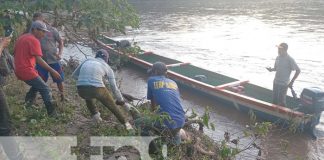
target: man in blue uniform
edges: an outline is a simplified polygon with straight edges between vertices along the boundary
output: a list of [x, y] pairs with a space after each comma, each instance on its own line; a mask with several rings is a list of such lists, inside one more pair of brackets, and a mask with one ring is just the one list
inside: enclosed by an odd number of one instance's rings
[[155, 109], [159, 105], [158, 112], [159, 114], [166, 113], [170, 116], [171, 120], [165, 120], [164, 123], [165, 127], [174, 131], [179, 131], [183, 127], [185, 119], [185, 114], [180, 100], [180, 96], [177, 84], [171, 79], [165, 77], [167, 70], [167, 68], [165, 64], [161, 62], [157, 62], [153, 64], [153, 67], [149, 71], [151, 75], [148, 81], [148, 86], [147, 97], [151, 102], [152, 108]]
[[[162, 125], [159, 120], [151, 123], [147, 121], [153, 121], [146, 118], [148, 117], [143, 117], [135, 121], [135, 125], [142, 127], [142, 136], [149, 136], [149, 130], [153, 127], [159, 130], [161, 134], [165, 136], [170, 138], [170, 141], [166, 141], [172, 146], [179, 145], [181, 141], [179, 133], [180, 129], [184, 126], [185, 120], [185, 113], [181, 104], [180, 96], [177, 84], [172, 80], [166, 77], [167, 69], [166, 65], [161, 62], [156, 62], [149, 71], [150, 77], [147, 83], [147, 99], [151, 101], [151, 106], [153, 111], [155, 111], [160, 115], [167, 115], [170, 117], [163, 119]], [[161, 151], [155, 150], [158, 148], [150, 147], [150, 151], [153, 151], [155, 154]]]

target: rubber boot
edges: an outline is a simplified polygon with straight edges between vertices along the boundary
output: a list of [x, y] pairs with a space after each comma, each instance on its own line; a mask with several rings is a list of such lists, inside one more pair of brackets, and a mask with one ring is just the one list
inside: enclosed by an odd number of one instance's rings
[[45, 104], [47, 111], [48, 116], [51, 117], [57, 117], [58, 115], [56, 111], [57, 105], [58, 104], [54, 101], [50, 101], [52, 102]]

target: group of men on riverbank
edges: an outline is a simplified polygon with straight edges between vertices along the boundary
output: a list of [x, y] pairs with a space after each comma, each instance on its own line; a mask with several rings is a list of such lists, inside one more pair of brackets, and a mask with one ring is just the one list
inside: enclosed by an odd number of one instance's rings
[[[14, 64], [12, 64], [15, 74], [18, 79], [23, 81], [31, 87], [27, 93], [25, 99], [26, 108], [31, 107], [35, 100], [38, 91], [41, 95], [49, 116], [56, 117], [57, 113], [55, 107], [55, 103], [52, 98], [51, 91], [48, 85], [46, 84], [48, 71], [50, 72], [53, 79], [58, 85], [61, 95], [62, 100], [64, 100], [63, 87], [63, 80], [64, 76], [62, 68], [59, 62], [63, 49], [63, 42], [56, 29], [45, 24], [45, 21], [41, 13], [35, 13], [31, 24], [28, 28], [29, 32], [21, 35], [17, 40], [14, 46]], [[1, 116], [0, 121], [0, 136], [10, 136], [10, 116], [8, 110], [8, 105], [2, 90], [1, 88], [1, 101], [0, 112]], [[5, 149], [9, 150], [8, 155], [10, 159], [21, 159], [22, 157], [16, 152], [9, 152], [16, 149], [14, 141], [10, 141], [11, 143], [10, 147], [5, 147]], [[11, 40], [13, 30], [9, 31], [11, 34], [1, 40], [1, 54], [3, 49], [8, 46]], [[57, 51], [57, 41], [59, 44], [59, 51]], [[4, 61], [1, 63], [5, 63], [8, 61]], [[6, 145], [9, 145], [7, 142]]]
[[[61, 66], [59, 62], [61, 58], [63, 49], [63, 41], [56, 29], [45, 23], [44, 17], [39, 13], [35, 13], [30, 27], [27, 33], [20, 36], [15, 44], [14, 51], [14, 69], [16, 77], [24, 82], [31, 87], [25, 96], [26, 107], [31, 107], [35, 100], [38, 91], [41, 95], [49, 116], [54, 117], [58, 116], [55, 107], [55, 103], [52, 98], [50, 87], [46, 84], [49, 72], [52, 77], [53, 81], [56, 82], [61, 95], [61, 100], [65, 99], [63, 91], [63, 86], [64, 74]], [[85, 100], [88, 109], [91, 114], [93, 120], [98, 123], [102, 121], [100, 113], [96, 108], [94, 101], [96, 99], [106, 106], [128, 130], [134, 129], [123, 113], [119, 106], [128, 107], [121, 93], [116, 84], [114, 72], [108, 64], [109, 60], [109, 53], [105, 50], [101, 49], [96, 52], [95, 58], [90, 58], [82, 62], [73, 73], [72, 75], [77, 81], [77, 89], [79, 96]], [[169, 130], [174, 140], [174, 144], [180, 144], [180, 138], [179, 131], [184, 126], [185, 120], [185, 113], [181, 103], [179, 90], [177, 84], [172, 80], [166, 77], [167, 67], [163, 62], [155, 62], [149, 72], [150, 77], [147, 82], [147, 99], [151, 101], [152, 109], [158, 114], [162, 114], [166, 113], [170, 117], [162, 122], [154, 122], [148, 123], [146, 117], [142, 117], [136, 120], [136, 126], [142, 128], [142, 135], [147, 136], [149, 128], [153, 126], [161, 130]], [[273, 87], [273, 103], [286, 106], [285, 99], [288, 87], [292, 87], [293, 83], [300, 73], [300, 70], [294, 59], [287, 54], [288, 46], [286, 43], [281, 43], [278, 47], [278, 57], [273, 68], [266, 68], [270, 71], [276, 71], [276, 74]], [[0, 98], [1, 102], [0, 113], [0, 136], [10, 136], [10, 131], [8, 107], [2, 88], [0, 91]], [[0, 53], [10, 42], [10, 38], [7, 37], [0, 40]], [[107, 89], [103, 80], [106, 76], [110, 86], [110, 90]], [[294, 76], [290, 82], [290, 75], [292, 70], [297, 70]], [[111, 93], [111, 90], [117, 100], [115, 101]], [[143, 124], [150, 124], [149, 126]]]
[[[60, 91], [62, 100], [64, 100], [63, 87], [63, 80], [64, 76], [62, 68], [59, 62], [61, 58], [63, 46], [63, 42], [56, 29], [45, 23], [42, 14], [36, 13], [33, 17], [33, 23], [27, 28], [28, 32], [20, 36], [15, 43], [14, 52], [14, 72], [17, 78], [25, 82], [30, 88], [25, 97], [25, 107], [32, 107], [36, 97], [37, 92], [39, 92], [44, 102], [49, 117], [59, 117], [56, 111], [55, 103], [52, 98], [51, 91], [46, 82], [48, 78], [48, 72], [50, 73], [54, 82], [56, 82]], [[127, 130], [132, 130], [133, 128], [118, 105], [127, 107], [121, 93], [116, 84], [115, 77], [113, 71], [108, 64], [109, 58], [109, 53], [102, 49], [97, 51], [95, 58], [90, 58], [81, 63], [73, 73], [73, 77], [77, 79], [77, 86], [78, 94], [85, 100], [87, 107], [91, 114], [94, 121], [99, 122], [103, 121], [95, 106], [94, 101], [96, 98], [107, 107], [117, 118], [124, 125]], [[148, 97], [152, 102], [153, 107], [159, 106], [157, 113], [161, 114], [166, 113], [172, 118], [164, 121], [163, 124], [152, 122], [153, 125], [162, 130], [166, 129], [170, 129], [175, 137], [178, 137], [177, 142], [180, 140], [178, 133], [185, 121], [184, 112], [180, 100], [180, 96], [177, 85], [175, 82], [165, 77], [167, 70], [167, 66], [163, 63], [159, 62], [154, 64], [150, 72], [151, 78], [148, 84]], [[0, 128], [1, 136], [10, 136], [10, 127], [8, 105], [5, 99], [5, 95], [1, 89], [1, 114]], [[10, 41], [10, 37], [6, 37], [1, 40], [1, 50], [9, 45]], [[105, 86], [103, 78], [107, 77], [110, 88], [117, 100], [115, 101], [109, 90]]]
[[64, 99], [63, 88], [63, 82], [64, 76], [60, 61], [63, 49], [63, 41], [60, 36], [58, 32], [55, 28], [45, 24], [46, 21], [41, 13], [35, 13], [32, 20], [31, 26], [27, 27], [29, 32], [24, 34], [19, 37], [15, 44], [14, 51], [14, 58], [15, 74], [18, 79], [23, 81], [31, 87], [27, 93], [25, 99], [26, 107], [31, 107], [35, 101], [37, 92], [39, 92], [41, 95], [45, 105], [49, 116], [56, 116], [55, 103], [52, 99], [51, 91], [46, 83], [48, 79], [48, 72], [50, 73], [54, 82], [56, 82], [60, 92], [62, 100]]

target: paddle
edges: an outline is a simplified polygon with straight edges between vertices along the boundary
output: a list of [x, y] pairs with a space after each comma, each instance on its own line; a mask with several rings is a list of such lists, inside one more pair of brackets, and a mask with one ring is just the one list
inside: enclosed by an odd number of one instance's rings
[[292, 86], [290, 87], [289, 87], [291, 91], [291, 93], [294, 99], [297, 100], [298, 100], [298, 99], [297, 95]]

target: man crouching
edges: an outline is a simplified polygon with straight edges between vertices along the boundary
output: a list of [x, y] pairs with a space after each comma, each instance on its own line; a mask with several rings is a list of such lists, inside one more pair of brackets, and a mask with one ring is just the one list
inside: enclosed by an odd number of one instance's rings
[[[164, 119], [162, 123], [159, 121], [155, 121], [146, 117], [142, 117], [136, 120], [135, 121], [135, 126], [141, 128], [141, 136], [149, 136], [150, 129], [154, 128], [159, 130], [161, 137], [166, 137], [166, 141], [169, 149], [176, 148], [180, 145], [181, 141], [180, 134], [179, 132], [184, 125], [185, 121], [185, 113], [182, 106], [181, 102], [180, 95], [177, 84], [172, 80], [166, 77], [167, 69], [166, 65], [162, 62], [155, 62], [152, 67], [149, 71], [150, 76], [147, 82], [147, 99], [151, 101], [151, 106], [153, 111], [156, 111], [157, 114], [162, 116], [166, 114], [170, 118]], [[161, 155], [160, 145], [156, 144], [150, 144], [150, 154]], [[159, 108], [156, 107], [159, 106]]]

